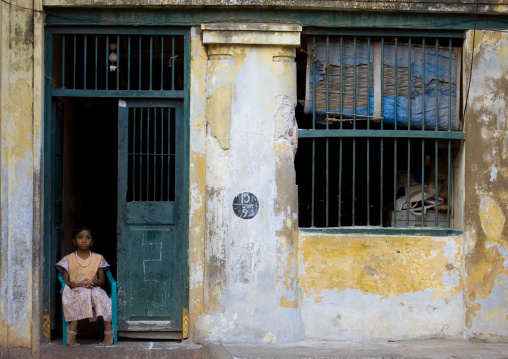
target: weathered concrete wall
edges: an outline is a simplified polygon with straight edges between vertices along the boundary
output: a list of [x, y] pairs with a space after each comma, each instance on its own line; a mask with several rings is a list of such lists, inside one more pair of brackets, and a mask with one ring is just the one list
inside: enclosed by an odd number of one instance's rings
[[299, 237], [300, 277], [302, 302], [301, 307], [306, 337], [313, 339], [351, 339], [440, 337], [445, 338], [461, 338], [463, 330], [463, 266], [462, 237], [363, 236], [318, 235], [302, 232]]
[[35, 10], [41, 10], [41, 3], [23, 0], [14, 1], [10, 5], [1, 3], [1, 36], [0, 40], [1, 62], [0, 109], [0, 217], [1, 228], [0, 241], [0, 357], [28, 357], [38, 350], [41, 321], [39, 306], [40, 284], [41, 222], [41, 180], [40, 175], [41, 153], [41, 128], [42, 108], [41, 104], [42, 64], [42, 13], [30, 11], [35, 5]]
[[[222, 24], [205, 26], [204, 40], [208, 45], [206, 132], [206, 207], [204, 312], [199, 318], [194, 331], [194, 340], [201, 341], [205, 338], [218, 338], [225, 341], [269, 342], [295, 340], [302, 337], [301, 317], [297, 308], [298, 295], [296, 283], [296, 192], [293, 162], [296, 147], [294, 109], [296, 98], [296, 83], [295, 46], [299, 45], [299, 26], [281, 25], [268, 28], [259, 25]], [[235, 196], [244, 192], [253, 193], [259, 199], [259, 212], [251, 219], [238, 218], [234, 213], [232, 206]]]
[[208, 59], [205, 47], [202, 42], [202, 33], [199, 27], [192, 27], [191, 32], [190, 111], [189, 115], [190, 121], [190, 169], [189, 180], [190, 186], [189, 221], [189, 276], [190, 280], [189, 307], [189, 337], [193, 336], [195, 323], [204, 310], [205, 256], [205, 226], [206, 164], [206, 121], [205, 117], [206, 103], [206, 72]]
[[[467, 166], [465, 186], [466, 207], [465, 209], [466, 269], [465, 321], [467, 336], [476, 339], [495, 341], [507, 341], [508, 334], [508, 229], [505, 224], [508, 213], [508, 104], [506, 95], [508, 91], [508, 32], [480, 31], [470, 31], [467, 35], [464, 56], [465, 73], [463, 85], [467, 90], [471, 81], [465, 121], [466, 125], [466, 160]], [[472, 66], [472, 75], [469, 79], [469, 67]], [[473, 51], [475, 56], [471, 66], [471, 58]]]
[[154, 6], [210, 6], [233, 7], [285, 7], [295, 9], [355, 10], [377, 11], [386, 10], [392, 11], [415, 12], [454, 13], [474, 13], [477, 7], [480, 14], [499, 14], [508, 13], [508, 6], [504, 0], [483, 0], [477, 5], [477, 0], [464, 0], [460, 1], [452, 0], [445, 1], [441, 0], [362, 0], [345, 1], [337, 0], [140, 0], [44, 0], [44, 6], [80, 6], [84, 7], [105, 6], [120, 6], [124, 7], [141, 6], [145, 7]]

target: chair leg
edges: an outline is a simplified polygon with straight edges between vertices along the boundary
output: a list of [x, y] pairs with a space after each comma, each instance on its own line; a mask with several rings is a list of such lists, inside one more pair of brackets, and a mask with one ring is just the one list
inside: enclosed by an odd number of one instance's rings
[[102, 320], [99, 320], [99, 336], [100, 340], [104, 340], [104, 320], [100, 319]]
[[67, 331], [69, 323], [65, 321], [65, 317], [63, 311], [62, 312], [62, 320], [63, 338], [63, 345], [66, 346], [67, 346]]

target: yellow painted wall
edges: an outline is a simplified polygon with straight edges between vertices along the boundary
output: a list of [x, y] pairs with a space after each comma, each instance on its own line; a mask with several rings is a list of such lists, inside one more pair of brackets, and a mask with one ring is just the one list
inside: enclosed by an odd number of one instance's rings
[[[458, 337], [462, 331], [461, 319], [463, 282], [462, 277], [464, 260], [461, 237], [372, 236], [324, 235], [302, 232], [299, 237], [299, 254], [300, 262], [299, 279], [301, 287], [301, 306], [306, 335], [312, 338], [324, 337], [329, 339], [390, 338], [412, 338], [429, 336]], [[327, 312], [330, 320], [323, 326], [322, 316]]]

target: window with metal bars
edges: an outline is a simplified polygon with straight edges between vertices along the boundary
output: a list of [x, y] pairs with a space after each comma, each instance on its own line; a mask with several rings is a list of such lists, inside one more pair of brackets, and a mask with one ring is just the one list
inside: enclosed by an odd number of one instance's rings
[[164, 202], [169, 201], [175, 201], [175, 125], [176, 117], [174, 108], [168, 107], [160, 108], [129, 108], [128, 165], [127, 202], [140, 201]]
[[431, 37], [354, 36], [309, 36], [302, 39], [305, 49], [300, 49], [297, 59], [298, 67], [298, 88], [301, 107], [296, 108], [299, 131], [299, 146], [295, 164], [299, 191], [299, 227], [330, 227], [451, 228], [453, 223], [452, 188], [454, 184], [454, 161], [464, 137], [459, 111], [459, 99], [461, 72], [461, 38]]

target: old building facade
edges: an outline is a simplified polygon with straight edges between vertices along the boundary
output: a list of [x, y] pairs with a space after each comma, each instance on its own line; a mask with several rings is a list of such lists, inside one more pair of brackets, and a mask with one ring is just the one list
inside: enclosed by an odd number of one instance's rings
[[508, 231], [505, 227], [508, 198], [507, 92], [508, 88], [508, 6], [502, 1], [238, 1], [115, 1], [19, 0], [2, 2], [0, 113], [1, 123], [0, 357], [39, 357], [40, 346], [62, 329], [54, 262], [73, 250], [70, 235], [75, 222], [91, 222], [97, 229], [96, 250], [109, 260], [118, 283], [119, 334], [136, 338], [186, 338], [201, 344], [209, 338], [229, 342], [273, 343], [310, 339], [390, 339], [435, 337], [503, 342], [508, 339]]

